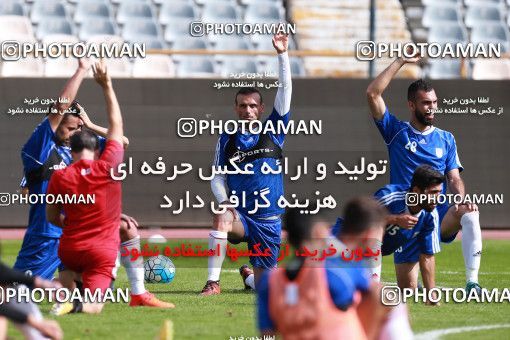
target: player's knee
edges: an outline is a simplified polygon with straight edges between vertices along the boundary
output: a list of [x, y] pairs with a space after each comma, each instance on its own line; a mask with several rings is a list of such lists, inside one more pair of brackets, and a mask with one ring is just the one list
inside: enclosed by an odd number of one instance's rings
[[119, 232], [120, 236], [121, 242], [125, 242], [134, 238], [138, 236], [138, 232], [137, 228], [133, 225], [129, 226], [127, 222], [123, 220], [121, 220]]
[[222, 214], [218, 215], [214, 215], [213, 222], [213, 229], [215, 230], [222, 231], [226, 232], [231, 231], [233, 219], [231, 214], [227, 212], [227, 213]]

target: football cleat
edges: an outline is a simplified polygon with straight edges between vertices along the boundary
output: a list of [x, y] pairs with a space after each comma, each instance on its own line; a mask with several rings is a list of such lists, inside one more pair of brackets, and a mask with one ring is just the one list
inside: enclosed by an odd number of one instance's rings
[[131, 300], [129, 304], [131, 307], [142, 306], [161, 308], [175, 308], [174, 304], [169, 302], [165, 302], [158, 299], [152, 294], [150, 292], [146, 291], [145, 293], [137, 295], [131, 295]]
[[72, 312], [74, 308], [73, 304], [70, 302], [66, 302], [62, 303], [57, 303], [53, 305], [51, 311], [50, 309], [50, 314], [56, 316], [61, 316], [66, 314], [73, 313]]
[[469, 294], [471, 290], [475, 290], [478, 296], [480, 296], [482, 293], [482, 289], [481, 287], [478, 283], [469, 281], [466, 286], [466, 292]]
[[246, 265], [241, 266], [239, 270], [240, 274], [242, 278], [245, 289], [248, 290], [253, 289], [245, 283], [248, 276], [254, 274], [253, 270], [249, 268], [249, 266], [245, 264]]
[[200, 295], [204, 296], [217, 295], [221, 293], [220, 284], [219, 286], [219, 281], [208, 280], [205, 285], [200, 294]]

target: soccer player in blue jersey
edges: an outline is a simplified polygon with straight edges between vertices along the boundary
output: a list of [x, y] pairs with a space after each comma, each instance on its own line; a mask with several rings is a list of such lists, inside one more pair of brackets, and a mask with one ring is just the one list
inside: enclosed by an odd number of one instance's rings
[[[49, 180], [54, 170], [67, 167], [72, 161], [69, 144], [71, 136], [84, 127], [97, 134], [101, 151], [104, 147], [107, 129], [92, 123], [85, 111], [75, 100], [79, 88], [91, 65], [89, 60], [82, 58], [79, 62], [79, 68], [66, 84], [59, 97], [61, 99], [51, 109], [47, 117], [36, 128], [22, 149], [21, 155], [24, 168], [24, 178], [21, 186], [28, 189], [29, 194], [45, 194], [48, 186]], [[59, 277], [65, 287], [72, 287], [74, 276], [62, 266], [57, 254], [59, 241], [62, 232], [60, 228], [47, 221], [46, 217], [45, 204], [38, 203], [30, 206], [29, 222], [22, 246], [15, 263], [14, 268], [51, 280], [57, 268], [60, 268]], [[131, 287], [132, 298], [130, 302], [132, 306], [142, 305], [159, 307], [163, 303], [145, 290], [144, 281], [143, 258], [131, 262], [129, 257], [122, 257], [121, 261], [125, 268]], [[140, 250], [140, 240], [137, 230], [137, 222], [132, 217], [122, 214], [120, 227], [121, 247], [130, 251], [134, 248]], [[130, 143], [124, 135], [123, 142], [125, 148]]]
[[[436, 230], [439, 223], [439, 218], [435, 205], [432, 201], [424, 200], [411, 205], [406, 199], [406, 195], [427, 195], [436, 196], [441, 193], [445, 177], [428, 165], [422, 165], [417, 168], [413, 175], [410, 186], [403, 184], [393, 184], [387, 185], [377, 191], [374, 195], [378, 202], [388, 210], [389, 214], [386, 218], [386, 227], [380, 251], [383, 257], [393, 253], [398, 286], [402, 288], [417, 288], [418, 267], [421, 271], [425, 288], [430, 289], [435, 287], [435, 261], [434, 254], [439, 252], [439, 240]], [[366, 262], [374, 280], [379, 281], [381, 270], [381, 257]], [[332, 230], [332, 235], [338, 235], [343, 228], [344, 221], [340, 217]]]
[[[280, 160], [285, 135], [269, 133], [265, 134], [244, 134], [239, 131], [234, 135], [222, 134], [217, 144], [214, 165], [233, 168], [231, 162], [236, 162], [241, 169], [248, 163], [253, 165], [254, 175], [239, 174], [225, 175], [215, 175], [211, 182], [212, 191], [219, 203], [227, 203], [234, 190], [236, 196], [246, 195], [246, 206], [240, 206], [235, 209], [232, 208], [222, 214], [214, 216], [213, 229], [209, 235], [209, 249], [220, 249], [220, 256], [211, 256], [208, 260], [208, 276], [206, 284], [202, 291], [201, 295], [212, 295], [221, 293], [219, 282], [222, 263], [226, 254], [227, 237], [246, 240], [250, 249], [259, 242], [261, 251], [269, 248], [273, 256], [269, 257], [251, 257], [250, 262], [254, 268], [254, 273], [246, 266], [241, 267], [241, 273], [246, 288], [254, 288], [256, 279], [264, 269], [276, 267], [281, 238], [281, 224], [280, 215], [283, 211], [277, 204], [278, 199], [283, 193], [283, 174], [262, 175], [261, 168], [264, 162], [276, 170]], [[290, 117], [290, 105], [292, 88], [288, 52], [288, 35], [279, 34], [273, 37], [273, 45], [278, 54], [280, 87], [278, 88], [273, 109], [266, 122], [270, 121], [276, 124], [280, 121], [287, 125]], [[255, 88], [241, 88], [236, 95], [234, 109], [240, 121], [260, 120], [265, 108], [260, 92]], [[253, 214], [247, 213], [255, 207], [255, 199], [260, 198], [256, 193], [270, 191], [265, 195], [270, 203], [269, 207], [259, 209]]]
[[[281, 334], [283, 338], [303, 338], [305, 333], [309, 338], [354, 339], [408, 339], [411, 334], [406, 308], [403, 304], [392, 310], [381, 305], [380, 284], [371, 280], [366, 268], [359, 266], [359, 262], [350, 262], [338, 257], [326, 259], [324, 262], [302, 256], [295, 256], [284, 267], [264, 272], [257, 285], [257, 310], [259, 331], [264, 334]], [[358, 197], [346, 203], [344, 214], [345, 223], [338, 237], [342, 248], [354, 249], [363, 246], [365, 239], [381, 240], [384, 230], [386, 212], [384, 208], [373, 199], [368, 197]], [[321, 212], [316, 215], [303, 215], [298, 208], [288, 209], [284, 217], [289, 242], [296, 250], [305, 247], [314, 251], [329, 247], [328, 231], [329, 223], [321, 217]]]
[[[420, 57], [398, 58], [371, 82], [367, 89], [367, 97], [370, 110], [376, 124], [388, 148], [390, 160], [390, 180], [392, 184], [404, 184], [409, 185], [414, 171], [420, 164], [428, 164], [446, 176], [446, 184], [443, 189], [446, 193], [447, 188], [453, 194], [465, 195], [465, 186], [460, 174], [463, 168], [459, 160], [455, 138], [451, 133], [433, 126], [434, 120], [434, 111], [437, 107], [437, 97], [432, 85], [421, 79], [414, 82], [408, 87], [408, 107], [411, 113], [411, 118], [409, 122], [402, 121], [390, 112], [383, 99], [382, 94], [401, 67], [408, 63], [414, 63], [418, 61]], [[459, 230], [462, 230], [462, 248], [466, 272], [467, 290], [473, 289], [480, 291], [478, 277], [482, 248], [482, 242], [478, 208], [475, 204], [451, 205], [444, 204], [437, 207], [440, 221], [440, 227], [438, 231], [441, 241], [448, 243], [454, 240]]]

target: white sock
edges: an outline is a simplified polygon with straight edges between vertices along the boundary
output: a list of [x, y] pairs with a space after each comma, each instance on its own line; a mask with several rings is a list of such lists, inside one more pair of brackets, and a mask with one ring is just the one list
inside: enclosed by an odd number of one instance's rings
[[248, 276], [245, 280], [245, 284], [249, 286], [250, 287], [255, 290], [255, 283], [254, 274], [252, 274]]
[[379, 264], [376, 265], [372, 264], [369, 268], [368, 267], [371, 278], [374, 282], [380, 282], [381, 278], [381, 275], [382, 265], [379, 260]]
[[413, 333], [409, 323], [408, 313], [406, 305], [401, 303], [394, 307], [389, 313], [386, 321], [383, 325], [380, 334], [378, 338], [380, 340], [402, 340], [413, 339]]
[[224, 260], [226, 255], [227, 237], [227, 232], [212, 230], [209, 235], [209, 249], [216, 251], [219, 244], [220, 253], [213, 256], [209, 256], [208, 261], [208, 280], [217, 281], [219, 280], [221, 271], [222, 264]]
[[478, 274], [480, 266], [482, 247], [482, 241], [480, 224], [479, 219], [479, 211], [474, 211], [464, 214], [461, 218], [460, 222], [462, 227], [462, 248], [466, 271], [466, 280], [469, 282], [473, 282], [478, 283]]
[[[121, 256], [121, 260], [122, 264], [125, 268], [131, 288], [131, 295], [137, 295], [142, 294], [146, 292], [144, 284], [144, 274], [143, 257], [138, 257], [135, 261], [131, 261], [133, 257], [129, 256]], [[136, 249], [140, 254], [140, 237], [136, 235], [136, 237], [125, 242], [121, 243], [121, 252], [125, 248], [129, 249], [129, 253], [131, 253], [132, 249]]]
[[373, 243], [366, 246], [369, 246], [374, 254], [378, 252], [380, 254], [376, 257], [371, 257], [367, 259], [363, 259], [368, 270], [373, 281], [380, 282], [381, 277], [382, 265], [382, 260], [381, 249], [382, 243], [377, 241], [373, 241]]

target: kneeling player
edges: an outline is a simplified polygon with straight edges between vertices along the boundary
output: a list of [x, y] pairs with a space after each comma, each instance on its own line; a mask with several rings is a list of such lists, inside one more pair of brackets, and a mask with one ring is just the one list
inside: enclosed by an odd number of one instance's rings
[[[387, 224], [382, 243], [381, 252], [383, 256], [394, 254], [394, 260], [398, 285], [402, 288], [416, 288], [418, 277], [418, 263], [419, 263], [425, 287], [429, 289], [435, 287], [435, 264], [434, 253], [440, 252], [439, 243], [439, 236], [438, 215], [433, 202], [423, 201], [416, 205], [406, 203], [406, 196], [423, 194], [432, 195], [437, 195], [441, 193], [444, 176], [429, 166], [425, 165], [417, 168], [413, 175], [410, 188], [404, 185], [387, 185], [376, 192], [375, 196], [383, 206], [387, 208], [390, 213], [386, 220]], [[369, 266], [373, 273], [373, 277], [377, 282], [380, 278], [381, 264], [380, 256], [375, 262], [368, 260]], [[332, 230], [333, 235], [338, 235], [342, 228], [343, 221], [340, 217]]]
[[[114, 272], [120, 240], [119, 229], [121, 210], [121, 183], [113, 180], [110, 173], [123, 159], [124, 151], [122, 146], [123, 126], [121, 112], [112, 87], [110, 78], [106, 73], [103, 65], [98, 63], [94, 75], [97, 82], [103, 87], [107, 103], [109, 127], [106, 146], [99, 159], [97, 157], [99, 153], [97, 137], [91, 132], [79, 132], [71, 137], [71, 153], [73, 157], [73, 164], [65, 169], [56, 171], [50, 181], [48, 193], [55, 195], [95, 195], [95, 205], [79, 204], [48, 204], [46, 213], [49, 221], [64, 229], [59, 248], [59, 256], [66, 267], [75, 272], [82, 274], [83, 288], [88, 289], [93, 293], [99, 288], [103, 294], [115, 278]], [[60, 315], [71, 312], [100, 313], [103, 307], [103, 303], [82, 303], [74, 300], [73, 305], [68, 303], [58, 306], [55, 314]], [[174, 307], [171, 303], [167, 307]], [[62, 209], [65, 215], [61, 215]]]

